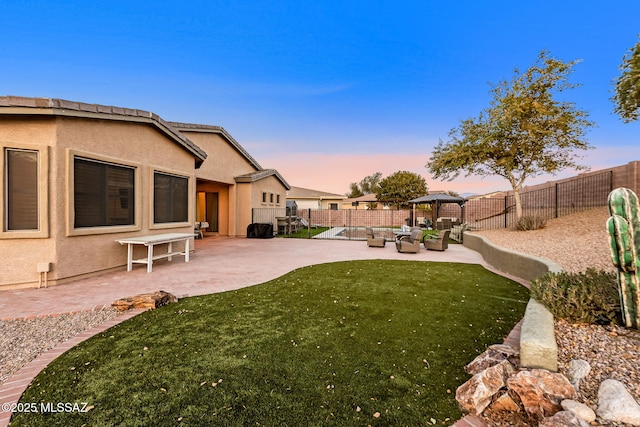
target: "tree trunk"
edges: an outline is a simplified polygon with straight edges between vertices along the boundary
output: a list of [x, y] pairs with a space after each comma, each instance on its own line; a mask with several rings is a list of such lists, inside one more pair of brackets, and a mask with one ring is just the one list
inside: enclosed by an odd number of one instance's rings
[[519, 188], [515, 188], [513, 189], [514, 193], [514, 198], [516, 210], [516, 221], [517, 221], [521, 218], [523, 213], [522, 211], [522, 207], [520, 195], [520, 190]]

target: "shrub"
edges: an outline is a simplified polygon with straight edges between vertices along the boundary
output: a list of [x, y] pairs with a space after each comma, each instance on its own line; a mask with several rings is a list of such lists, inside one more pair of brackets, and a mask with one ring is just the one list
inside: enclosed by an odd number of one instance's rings
[[549, 273], [531, 282], [531, 296], [536, 300], [546, 306], [556, 318], [563, 318], [570, 322], [607, 324], [617, 320], [619, 324], [620, 306], [616, 274], [607, 272], [589, 269], [584, 273]]
[[521, 231], [536, 230], [544, 228], [546, 225], [546, 221], [543, 217], [539, 216], [523, 216], [517, 221], [516, 226], [516, 230]]

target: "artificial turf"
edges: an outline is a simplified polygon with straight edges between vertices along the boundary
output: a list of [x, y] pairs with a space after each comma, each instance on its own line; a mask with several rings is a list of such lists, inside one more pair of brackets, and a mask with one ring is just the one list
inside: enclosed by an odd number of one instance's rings
[[374, 260], [332, 263], [301, 268], [270, 282], [236, 291], [184, 299], [180, 302], [144, 313], [90, 339], [61, 356], [36, 377], [21, 399], [22, 404], [86, 403], [89, 411], [14, 414], [11, 426], [162, 426], [254, 425], [258, 426], [353, 425], [449, 425], [461, 415], [454, 397], [456, 388], [469, 378], [462, 368], [490, 344], [501, 342], [523, 315], [529, 290], [478, 265], [427, 262]]

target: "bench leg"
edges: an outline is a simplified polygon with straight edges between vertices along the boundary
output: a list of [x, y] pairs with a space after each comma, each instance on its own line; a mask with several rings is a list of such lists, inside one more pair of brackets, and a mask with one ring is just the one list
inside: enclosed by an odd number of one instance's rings
[[147, 268], [147, 273], [151, 273], [152, 272], [153, 254], [153, 246], [151, 243], [148, 247], [148, 251]]
[[132, 265], [133, 249], [133, 245], [130, 243], [126, 245], [128, 246], [127, 253], [127, 271], [131, 271], [132, 269]]
[[186, 239], [185, 246], [185, 262], [189, 262], [190, 250], [190, 239]]
[[[172, 252], [172, 242], [169, 242], [168, 245], [168, 254], [171, 254]], [[168, 261], [172, 261], [172, 256], [170, 255], [166, 258], [168, 258]]]

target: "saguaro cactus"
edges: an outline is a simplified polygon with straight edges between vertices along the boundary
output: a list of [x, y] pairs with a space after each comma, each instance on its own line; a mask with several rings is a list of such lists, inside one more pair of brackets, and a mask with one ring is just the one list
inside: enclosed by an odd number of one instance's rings
[[610, 193], [608, 200], [610, 217], [607, 221], [607, 227], [609, 234], [612, 261], [618, 270], [618, 279], [622, 313], [623, 320], [626, 326], [640, 329], [639, 313], [640, 309], [640, 219], [639, 215], [640, 209], [637, 196], [632, 190], [625, 188], [617, 188]]

